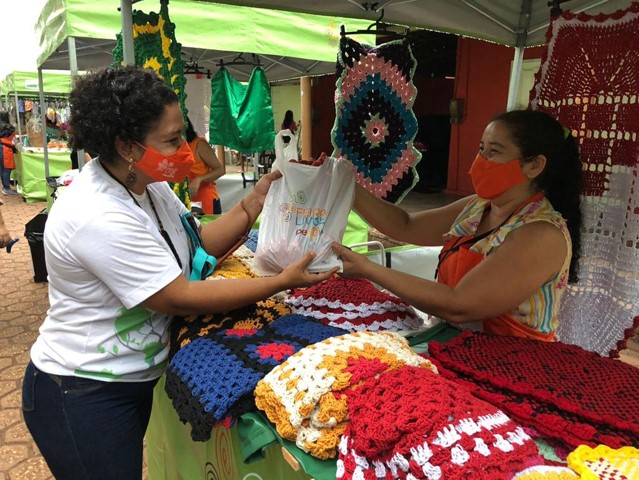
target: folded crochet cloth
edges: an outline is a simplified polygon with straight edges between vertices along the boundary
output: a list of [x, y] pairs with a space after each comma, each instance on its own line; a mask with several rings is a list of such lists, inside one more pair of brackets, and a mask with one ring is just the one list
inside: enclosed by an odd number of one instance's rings
[[359, 332], [331, 338], [303, 349], [275, 368], [259, 382], [255, 390], [255, 401], [258, 408], [264, 411], [282, 437], [294, 442], [303, 450], [320, 459], [335, 457], [340, 437], [347, 425], [348, 418], [346, 390], [357, 386], [368, 379], [388, 370], [393, 370], [403, 365], [419, 366], [437, 371], [430, 362], [413, 352], [404, 338], [395, 333], [367, 332]]
[[514, 474], [529, 465], [543, 463], [534, 441], [504, 413], [497, 408], [475, 397], [467, 390], [427, 369], [405, 366], [398, 369], [367, 380], [361, 387], [348, 393], [348, 411], [350, 422], [340, 443], [337, 470], [337, 479], [391, 478], [406, 479], [444, 479], [448, 480], [478, 478], [486, 480], [510, 480]]
[[340, 329], [322, 325], [301, 315], [289, 314], [259, 328], [253, 325], [223, 329], [211, 329], [199, 338], [192, 339], [176, 352], [167, 367], [165, 389], [181, 421], [191, 425], [191, 438], [196, 441], [209, 440], [214, 424], [224, 421], [228, 423], [240, 415], [254, 409], [253, 391], [258, 381], [273, 368], [282, 362], [289, 356], [306, 346], [343, 333]]
[[528, 339], [466, 332], [446, 344], [430, 343], [429, 352], [443, 374], [474, 389], [475, 394], [500, 407], [520, 423], [532, 427], [544, 435], [560, 440], [573, 449], [582, 443], [592, 446], [601, 443], [614, 448], [639, 444], [639, 369], [624, 363], [607, 358], [573, 345], [540, 342]]
[[616, 450], [604, 445], [600, 445], [593, 449], [585, 445], [579, 447], [568, 455], [568, 464], [572, 469], [580, 474], [582, 479], [591, 480], [603, 479], [608, 480], [632, 480], [639, 479], [639, 449], [632, 447], [626, 447]]
[[412, 307], [398, 297], [381, 291], [371, 281], [360, 278], [344, 278], [335, 276], [328, 280], [308, 288], [294, 290], [285, 300], [296, 312], [318, 319], [323, 323], [350, 331], [383, 331], [414, 330], [422, 325], [422, 320]]

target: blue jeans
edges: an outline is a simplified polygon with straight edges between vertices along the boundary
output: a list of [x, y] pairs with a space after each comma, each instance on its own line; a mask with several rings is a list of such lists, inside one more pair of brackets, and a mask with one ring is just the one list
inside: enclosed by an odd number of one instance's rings
[[[10, 176], [13, 169], [9, 169], [4, 167], [4, 158], [3, 156], [0, 160], [0, 169], [1, 173], [0, 173], [2, 185], [3, 190], [4, 189], [9, 189], [10, 187]], [[2, 150], [2, 147], [0, 147], [0, 150]]]
[[29, 430], [55, 478], [59, 480], [140, 480], [142, 476], [143, 438], [150, 418], [154, 385], [158, 381], [138, 382], [106, 382], [70, 376], [57, 376], [43, 373], [30, 362], [26, 369], [23, 382], [22, 407], [25, 421]]

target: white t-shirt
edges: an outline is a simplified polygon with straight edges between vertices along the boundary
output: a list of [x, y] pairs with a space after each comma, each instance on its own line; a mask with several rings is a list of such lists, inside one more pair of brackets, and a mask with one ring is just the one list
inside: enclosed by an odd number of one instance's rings
[[136, 381], [157, 379], [165, 369], [168, 353], [168, 332], [171, 316], [150, 311], [141, 307], [141, 303], [183, 274], [190, 274], [188, 240], [179, 216], [188, 211], [165, 182], [150, 184], [148, 188], [164, 228], [168, 232], [183, 265], [181, 270], [167, 243], [162, 237], [147, 194], [134, 195], [140, 206], [136, 205], [127, 191], [108, 174], [97, 159], [88, 164], [53, 205], [45, 227], [44, 238], [45, 259], [48, 272], [50, 308], [31, 352], [32, 361], [39, 369], [50, 374], [79, 376], [110, 381]]

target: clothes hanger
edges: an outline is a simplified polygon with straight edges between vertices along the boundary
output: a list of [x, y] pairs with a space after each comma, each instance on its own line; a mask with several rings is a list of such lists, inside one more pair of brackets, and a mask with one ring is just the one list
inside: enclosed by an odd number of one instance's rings
[[381, 14], [378, 19], [364, 30], [359, 30], [347, 32], [342, 24], [340, 28], [340, 34], [342, 37], [352, 35], [363, 35], [367, 34], [382, 35], [389, 37], [390, 40], [393, 40], [406, 37], [407, 31], [407, 28], [403, 34], [389, 29], [387, 25], [381, 21], [384, 17], [384, 9], [380, 9]]
[[238, 65], [243, 65], [262, 66], [258, 55], [254, 54], [251, 54], [253, 59], [252, 61], [248, 61], [243, 57], [243, 53], [239, 53], [233, 60], [229, 62], [224, 62], [224, 60], [219, 60], [221, 61], [215, 65], [223, 69], [225, 66]]

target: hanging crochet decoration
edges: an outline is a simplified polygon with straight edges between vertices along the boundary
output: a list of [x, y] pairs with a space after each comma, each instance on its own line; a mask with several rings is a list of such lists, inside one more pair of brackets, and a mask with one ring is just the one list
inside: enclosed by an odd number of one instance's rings
[[513, 474], [534, 463], [543, 463], [535, 443], [527, 433], [496, 407], [476, 398], [467, 390], [427, 369], [404, 366], [396, 370], [369, 379], [360, 387], [348, 393], [348, 412], [350, 423], [340, 442], [336, 476], [338, 480], [391, 478], [396, 479], [452, 480], [471, 479], [511, 480]]
[[260, 66], [256, 66], [253, 70], [247, 85], [242, 84], [232, 77], [225, 67], [220, 68], [211, 81], [210, 128], [209, 132], [211, 144], [223, 145], [245, 154], [256, 153], [274, 149], [275, 134], [273, 126], [274, 120], [271, 100], [270, 87], [264, 69]]
[[298, 447], [321, 460], [335, 457], [341, 436], [348, 424], [347, 390], [358, 387], [368, 379], [387, 371], [406, 365], [436, 370], [430, 362], [413, 352], [404, 338], [395, 333], [383, 332], [357, 332], [334, 337], [304, 348], [276, 367], [259, 382], [255, 390], [255, 401], [258, 408], [264, 411], [282, 437], [295, 442]]
[[366, 330], [371, 331], [388, 331], [415, 330], [422, 326], [422, 320], [414, 309], [410, 305], [394, 295], [380, 291], [371, 281], [361, 278], [342, 278], [337, 275], [312, 287], [294, 290], [287, 296], [285, 301], [297, 313], [315, 318], [324, 324], [344, 329], [350, 332]]
[[[185, 122], [187, 121], [186, 94], [186, 78], [184, 74], [184, 62], [181, 57], [181, 44], [177, 42], [175, 34], [175, 24], [170, 21], [168, 8], [169, 0], [160, 0], [160, 14], [154, 12], [146, 13], [139, 10], [133, 10], [133, 28], [135, 65], [154, 70], [176, 92]], [[191, 210], [188, 179], [185, 177], [184, 181], [171, 184], [173, 190], [187, 208]], [[118, 32], [116, 46], [113, 50], [114, 66], [123, 65], [123, 50], [122, 35]]]
[[592, 446], [604, 444], [614, 448], [639, 444], [639, 369], [628, 364], [608, 358], [574, 345], [539, 341], [523, 338], [464, 332], [458, 337], [445, 344], [430, 342], [429, 347], [430, 358], [439, 366], [440, 373], [469, 388], [476, 395], [499, 407], [521, 424], [533, 428], [546, 437], [560, 441], [571, 450], [582, 444]]
[[639, 4], [635, 2], [628, 9], [595, 16], [566, 12], [552, 21], [547, 34], [547, 45], [530, 99], [530, 108], [547, 112], [559, 120], [577, 140], [583, 165], [584, 180], [581, 206], [583, 218], [579, 284], [569, 285], [563, 300], [558, 332], [562, 341], [576, 344], [604, 355], [617, 356], [639, 324], [639, 132]]
[[416, 62], [407, 39], [397, 40], [375, 47], [365, 46], [346, 36], [342, 36], [338, 53], [336, 95], [336, 117], [331, 136], [334, 149], [332, 157], [344, 156], [356, 166], [356, 181], [378, 197], [397, 204], [415, 185], [419, 179], [415, 166], [421, 160], [421, 153], [412, 145], [419, 127], [412, 109], [418, 91], [412, 82], [416, 66]]

